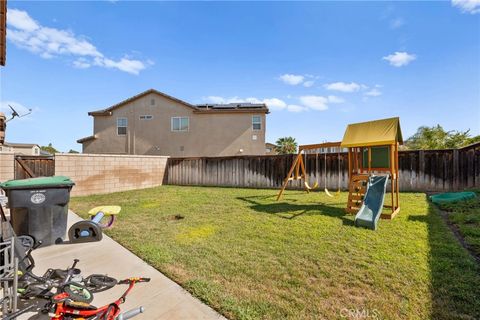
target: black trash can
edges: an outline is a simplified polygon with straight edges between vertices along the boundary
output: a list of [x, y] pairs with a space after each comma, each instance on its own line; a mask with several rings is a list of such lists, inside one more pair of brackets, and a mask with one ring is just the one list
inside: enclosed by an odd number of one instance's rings
[[68, 210], [68, 205], [70, 197], [70, 191], [74, 184], [68, 177], [60, 176], [45, 177], [17, 180], [11, 180], [0, 184], [0, 186], [6, 193], [10, 210], [10, 219], [14, 230], [17, 235], [29, 235], [33, 237], [36, 242], [41, 241], [43, 246], [59, 243], [66, 234]]

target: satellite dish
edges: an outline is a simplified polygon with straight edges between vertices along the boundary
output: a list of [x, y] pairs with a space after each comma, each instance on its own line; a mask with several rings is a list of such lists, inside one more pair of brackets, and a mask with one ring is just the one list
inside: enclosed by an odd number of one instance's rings
[[28, 113], [21, 115], [10, 105], [8, 105], [9, 107], [12, 111], [11, 118], [6, 120], [5, 122], [8, 122], [14, 119], [15, 117], [20, 118], [28, 115], [32, 113], [32, 109], [28, 109]]

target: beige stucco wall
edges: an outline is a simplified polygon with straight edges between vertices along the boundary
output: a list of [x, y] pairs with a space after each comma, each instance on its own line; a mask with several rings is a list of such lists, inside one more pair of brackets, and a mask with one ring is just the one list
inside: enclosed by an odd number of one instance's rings
[[13, 179], [14, 177], [14, 154], [12, 153], [0, 153], [0, 182], [2, 182]]
[[161, 185], [163, 181], [168, 157], [162, 156], [120, 155], [92, 154], [66, 154], [60, 153], [55, 155], [55, 175], [61, 175], [70, 177], [75, 183], [71, 195], [82, 195], [99, 194], [152, 187]]
[[[113, 111], [112, 116], [94, 116], [94, 133], [97, 138], [83, 143], [83, 153], [141, 154], [146, 155], [165, 155], [182, 157], [195, 156], [259, 155], [263, 155], [265, 151], [265, 113], [259, 113], [194, 113], [193, 109], [181, 103], [156, 94], [151, 93]], [[189, 116], [189, 132], [171, 132], [171, 117]], [[128, 132], [126, 136], [118, 136], [116, 126], [117, 118], [128, 118]], [[252, 128], [252, 115], [260, 115], [262, 119], [262, 129], [256, 132]], [[153, 120], [140, 120], [140, 115], [153, 115]], [[155, 104], [151, 105], [151, 99], [155, 99]], [[255, 134], [257, 140], [252, 140]]]

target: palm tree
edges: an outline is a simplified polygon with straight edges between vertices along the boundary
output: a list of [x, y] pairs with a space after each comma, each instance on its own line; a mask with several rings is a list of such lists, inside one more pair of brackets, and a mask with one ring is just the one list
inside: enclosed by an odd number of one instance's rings
[[297, 152], [297, 147], [298, 145], [294, 138], [289, 136], [290, 137], [285, 137], [279, 138], [276, 142], [276, 151], [280, 154], [292, 154]]

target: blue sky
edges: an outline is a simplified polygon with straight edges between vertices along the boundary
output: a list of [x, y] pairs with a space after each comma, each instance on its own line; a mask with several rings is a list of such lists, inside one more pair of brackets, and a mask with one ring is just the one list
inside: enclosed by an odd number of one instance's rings
[[33, 108], [32, 115], [8, 123], [7, 140], [13, 142], [53, 143], [59, 150], [82, 149], [75, 141], [79, 138], [92, 134], [92, 119], [86, 112], [104, 108], [145, 90], [153, 88], [192, 103], [240, 101], [264, 101], [272, 108], [267, 121], [267, 141], [273, 142], [281, 136], [294, 136], [300, 144], [340, 140], [348, 123], [400, 115], [404, 137], [411, 136], [419, 126], [441, 124], [448, 130], [471, 130], [472, 134], [480, 134], [480, 4], [477, 0], [449, 2], [202, 2], [126, 2], [122, 1], [58, 2], [8, 1], [7, 65], [0, 70], [2, 109], [10, 102], [20, 109]]

